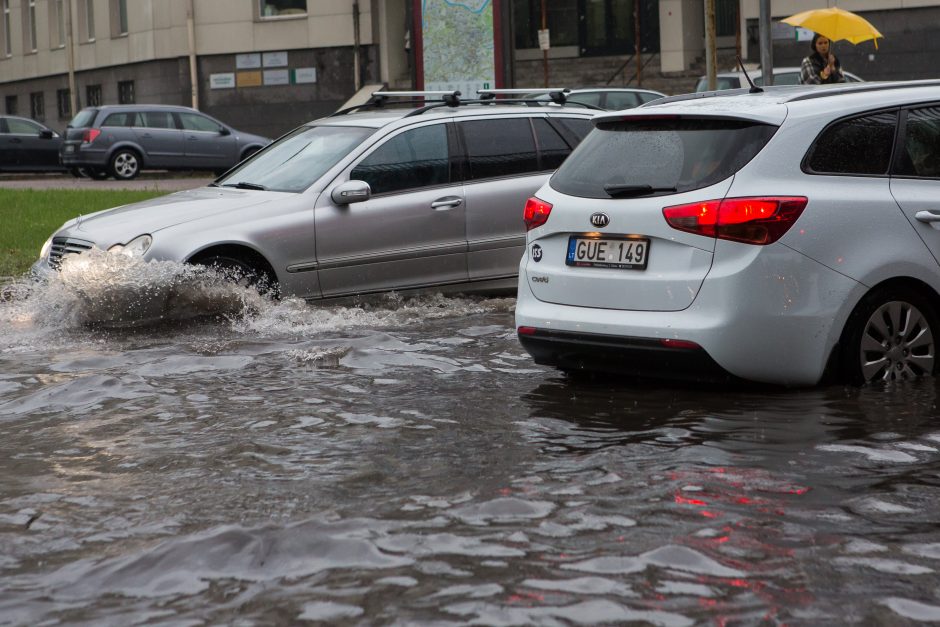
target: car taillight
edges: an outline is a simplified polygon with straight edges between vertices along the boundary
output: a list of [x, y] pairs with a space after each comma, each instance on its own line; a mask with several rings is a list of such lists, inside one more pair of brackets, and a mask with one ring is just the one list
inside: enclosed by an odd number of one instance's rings
[[542, 225], [547, 221], [551, 212], [553, 205], [535, 197], [530, 197], [526, 202], [524, 210], [524, 220], [527, 231]]
[[675, 229], [705, 236], [757, 245], [771, 244], [784, 235], [800, 216], [808, 201], [807, 197], [745, 197], [712, 200], [663, 208], [663, 214], [668, 224]]
[[94, 142], [96, 138], [100, 135], [101, 131], [98, 129], [88, 129], [83, 132], [82, 137], [82, 143], [90, 143]]

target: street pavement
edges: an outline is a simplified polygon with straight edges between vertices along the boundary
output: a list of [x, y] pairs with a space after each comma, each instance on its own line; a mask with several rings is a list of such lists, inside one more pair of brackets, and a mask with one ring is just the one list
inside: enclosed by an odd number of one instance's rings
[[174, 173], [164, 172], [148, 172], [130, 181], [104, 180], [95, 180], [87, 178], [77, 178], [67, 173], [18, 175], [14, 174], [0, 175], [0, 188], [23, 189], [103, 189], [150, 190], [171, 192], [205, 186], [214, 179], [209, 173], [197, 172]]

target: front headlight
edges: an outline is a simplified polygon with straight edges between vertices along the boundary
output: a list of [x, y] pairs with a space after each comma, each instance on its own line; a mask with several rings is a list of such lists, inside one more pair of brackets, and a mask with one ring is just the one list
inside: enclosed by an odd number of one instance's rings
[[45, 242], [42, 247], [40, 252], [39, 259], [47, 259], [49, 254], [52, 243], [52, 236], [50, 236]]
[[108, 253], [119, 253], [129, 257], [142, 257], [148, 251], [152, 244], [152, 237], [146, 234], [137, 237], [126, 244], [116, 244], [108, 249]]

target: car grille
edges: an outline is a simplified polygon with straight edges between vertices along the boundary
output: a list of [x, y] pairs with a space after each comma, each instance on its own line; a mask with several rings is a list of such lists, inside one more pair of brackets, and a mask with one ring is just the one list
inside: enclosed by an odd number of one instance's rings
[[52, 243], [49, 255], [49, 265], [55, 269], [59, 269], [61, 265], [63, 257], [68, 254], [80, 254], [92, 248], [93, 243], [91, 242], [70, 238], [58, 237], [54, 237]]

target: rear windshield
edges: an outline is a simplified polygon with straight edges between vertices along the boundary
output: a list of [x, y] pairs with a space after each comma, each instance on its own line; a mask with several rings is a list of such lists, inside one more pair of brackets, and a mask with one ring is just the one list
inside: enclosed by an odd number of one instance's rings
[[78, 112], [68, 124], [67, 127], [77, 128], [90, 127], [92, 124], [98, 112], [98, 109], [92, 108], [86, 108]]
[[565, 161], [549, 182], [552, 188], [568, 195], [589, 198], [606, 198], [625, 195], [657, 195], [683, 192], [709, 186], [734, 174], [757, 154], [773, 135], [777, 127], [749, 121], [675, 118], [647, 120], [622, 121], [600, 124]]

